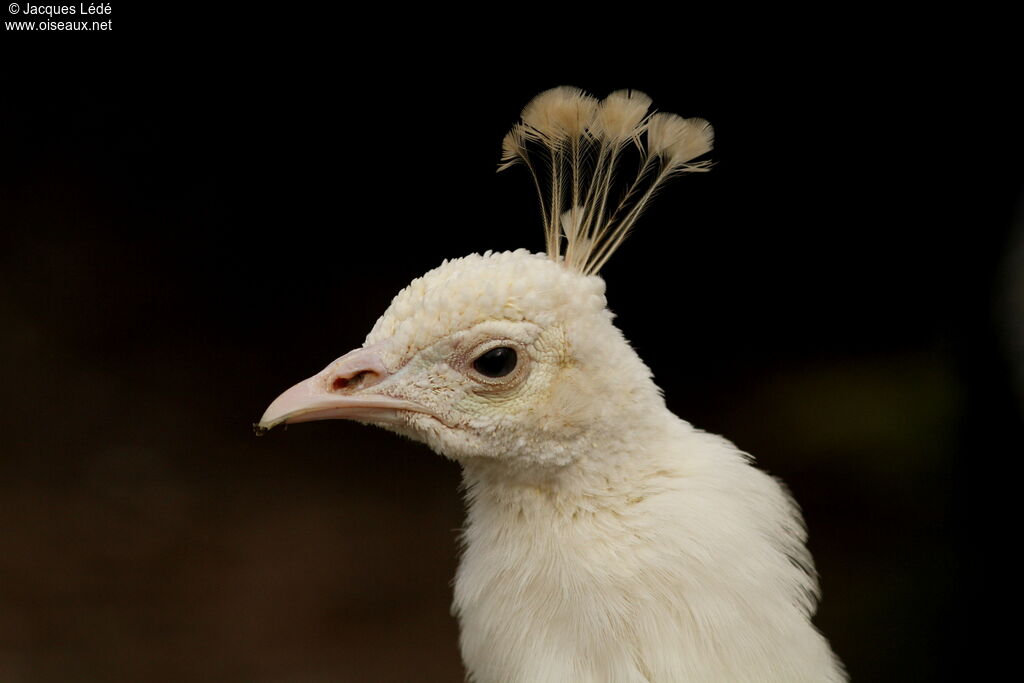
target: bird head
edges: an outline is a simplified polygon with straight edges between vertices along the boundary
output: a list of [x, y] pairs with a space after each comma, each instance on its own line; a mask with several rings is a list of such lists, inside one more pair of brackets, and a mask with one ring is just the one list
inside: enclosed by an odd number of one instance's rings
[[412, 282], [398, 294], [370, 332], [362, 347], [338, 358], [320, 372], [288, 390], [271, 404], [258, 425], [264, 430], [279, 424], [325, 419], [351, 419], [380, 426], [427, 443], [434, 450], [453, 459], [496, 458], [522, 463], [565, 465], [602, 438], [610, 417], [643, 412], [650, 402], [660, 400], [649, 372], [615, 326], [605, 300], [603, 279], [570, 271], [544, 255], [520, 251], [469, 256], [449, 261]]
[[[449, 261], [415, 280], [397, 295], [359, 349], [338, 358], [319, 373], [285, 392], [270, 405], [257, 427], [260, 432], [282, 423], [338, 418], [376, 424], [427, 443], [438, 452], [461, 461], [483, 458], [518, 463], [565, 465], [602, 444], [625, 439], [621, 425], [639, 425], [663, 402], [647, 368], [612, 323], [598, 271], [622, 242], [656, 190], [672, 175], [707, 169], [707, 162], [691, 161], [711, 149], [712, 130], [708, 122], [660, 112], [647, 114], [651, 99], [636, 91], [617, 91], [600, 101], [576, 88], [560, 87], [539, 94], [522, 110], [521, 119], [504, 138], [501, 170], [520, 163], [529, 169], [539, 194], [547, 244], [546, 254], [532, 254], [524, 250], [470, 256]], [[638, 160], [637, 174], [631, 182], [618, 172], [624, 157]]]

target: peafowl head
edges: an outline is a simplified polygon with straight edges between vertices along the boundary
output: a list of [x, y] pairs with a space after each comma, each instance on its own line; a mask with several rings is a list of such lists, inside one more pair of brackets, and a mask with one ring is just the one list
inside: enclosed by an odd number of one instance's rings
[[[374, 326], [361, 347], [337, 359], [317, 374], [286, 391], [269, 406], [256, 428], [261, 432], [280, 424], [326, 419], [351, 419], [380, 426], [426, 443], [435, 451], [460, 461], [483, 458], [525, 466], [564, 465], [601, 444], [622, 438], [621, 424], [640, 424], [663, 402], [647, 368], [613, 324], [598, 271], [619, 246], [655, 191], [674, 174], [707, 169], [707, 163], [692, 160], [711, 149], [713, 131], [706, 121], [647, 111], [652, 101], [637, 91], [616, 91], [600, 102], [576, 88], [562, 87], [544, 92], [531, 101], [504, 140], [501, 170], [518, 163], [528, 167], [540, 199], [547, 244], [546, 253], [512, 252], [476, 254], [445, 262], [403, 288]], [[626, 184], [615, 178], [627, 157], [639, 165], [635, 178]]]

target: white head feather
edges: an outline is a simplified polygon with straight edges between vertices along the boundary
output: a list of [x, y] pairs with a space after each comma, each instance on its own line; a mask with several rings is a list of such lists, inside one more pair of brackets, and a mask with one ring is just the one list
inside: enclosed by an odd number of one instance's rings
[[[368, 336], [364, 346], [375, 348], [390, 376], [375, 387], [375, 391], [424, 405], [428, 412], [406, 412], [392, 428], [425, 441], [438, 452], [462, 461], [473, 458], [505, 461], [519, 467], [540, 464], [565, 465], [606, 437], [594, 431], [597, 425], [612, 425], [634, 413], [642, 417], [660, 397], [647, 369], [611, 323], [602, 278], [574, 273], [543, 255], [520, 251], [469, 256], [449, 261], [416, 280], [399, 293]], [[515, 350], [518, 361], [514, 372], [491, 379], [474, 370], [472, 361], [495, 346]]]

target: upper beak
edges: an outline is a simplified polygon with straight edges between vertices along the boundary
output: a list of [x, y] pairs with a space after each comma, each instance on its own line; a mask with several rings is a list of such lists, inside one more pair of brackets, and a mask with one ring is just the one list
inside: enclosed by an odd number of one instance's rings
[[319, 373], [295, 385], [276, 398], [266, 410], [255, 429], [259, 435], [281, 423], [294, 423], [327, 419], [348, 419], [379, 422], [394, 421], [399, 411], [427, 412], [423, 406], [367, 390], [391, 376], [380, 359], [378, 345], [355, 350], [335, 360]]

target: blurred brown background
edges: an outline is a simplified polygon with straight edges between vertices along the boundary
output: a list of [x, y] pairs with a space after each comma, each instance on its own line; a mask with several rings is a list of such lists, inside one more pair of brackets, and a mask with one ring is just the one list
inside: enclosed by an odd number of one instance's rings
[[[457, 467], [418, 445], [360, 425], [336, 422], [301, 425], [256, 439], [250, 427], [277, 393], [359, 344], [396, 291], [447, 256], [542, 245], [532, 189], [521, 169], [495, 176], [501, 138], [530, 96], [567, 82], [601, 95], [623, 86], [644, 89], [663, 110], [707, 117], [716, 126], [715, 170], [671, 185], [604, 273], [620, 326], [654, 370], [672, 408], [701, 428], [724, 434], [788, 483], [805, 510], [824, 591], [818, 622], [857, 681], [956, 680], [984, 668], [964, 644], [987, 619], [976, 606], [996, 600], [1002, 555], [981, 536], [1009, 514], [1013, 462], [1020, 456], [1020, 404], [1011, 379], [1021, 339], [1022, 178], [1008, 111], [998, 107], [957, 118], [976, 88], [939, 79], [940, 72], [826, 59], [827, 78], [806, 71], [807, 55], [777, 56], [680, 76], [680, 70], [622, 63], [615, 69], [497, 63], [488, 51], [427, 60], [411, 46], [400, 69], [363, 54], [262, 52], [254, 39], [236, 53], [154, 65], [138, 52], [102, 57], [102, 75], [48, 71], [34, 62], [2, 75], [0, 187], [0, 683], [168, 681], [461, 681], [456, 625], [448, 612], [462, 514]], [[177, 35], [181, 51], [213, 36]], [[130, 47], [145, 49], [140, 28]]]

